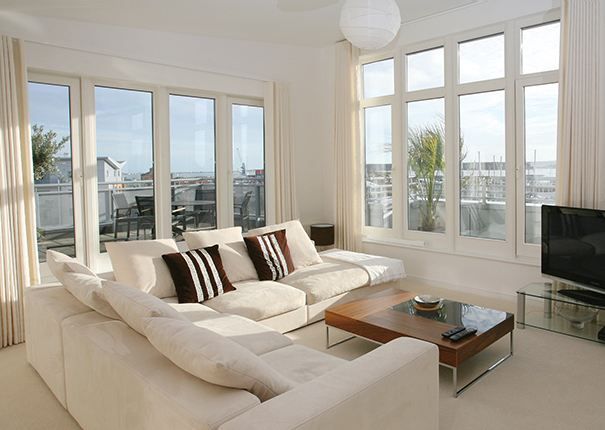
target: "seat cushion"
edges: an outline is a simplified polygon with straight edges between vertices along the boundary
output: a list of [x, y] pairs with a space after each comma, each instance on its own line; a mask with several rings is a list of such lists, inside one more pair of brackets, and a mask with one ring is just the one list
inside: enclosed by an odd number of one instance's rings
[[302, 345], [293, 345], [263, 354], [260, 358], [275, 370], [298, 385], [303, 384], [336, 368], [349, 362], [345, 360], [328, 354], [311, 349]]
[[257, 356], [245, 348], [231, 340], [202, 327], [195, 326], [191, 323], [164, 318], [143, 318], [142, 323], [146, 336], [156, 349], [182, 369], [208, 382], [226, 387], [246, 389], [254, 394], [262, 401], [268, 400], [293, 388], [296, 385], [273, 369]]
[[293, 343], [291, 339], [277, 331], [244, 317], [238, 315], [222, 314], [218, 314], [214, 317], [208, 318], [194, 323], [196, 326], [205, 328], [230, 339], [244, 347], [257, 355], [261, 355], [274, 350], [292, 345]]
[[288, 312], [305, 306], [305, 293], [295, 288], [272, 281], [242, 281], [235, 284], [236, 290], [224, 295], [213, 298], [204, 302], [205, 305], [221, 313], [228, 313], [243, 316], [253, 320], [258, 321]]
[[312, 305], [320, 302], [324, 300], [369, 284], [369, 276], [365, 270], [355, 265], [341, 262], [331, 261], [302, 268], [279, 280], [279, 282], [296, 288], [302, 291], [306, 294], [306, 301], [307, 305]]
[[168, 304], [174, 309], [190, 321], [195, 322], [214, 317], [221, 315], [220, 313], [208, 307], [203, 304], [197, 303], [178, 303], [178, 297], [163, 298], [162, 300]]

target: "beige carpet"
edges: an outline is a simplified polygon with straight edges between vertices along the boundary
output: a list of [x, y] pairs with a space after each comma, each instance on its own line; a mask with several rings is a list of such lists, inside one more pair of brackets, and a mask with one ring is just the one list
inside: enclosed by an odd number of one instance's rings
[[[440, 369], [440, 430], [507, 429], [605, 429], [605, 413], [601, 407], [605, 390], [605, 345], [535, 329], [514, 330], [514, 355], [456, 399], [452, 397], [452, 370], [445, 368]], [[24, 344], [0, 349], [0, 428], [14, 430], [63, 430], [80, 429], [77, 425], [26, 361]], [[459, 368], [459, 387], [463, 385], [507, 353], [509, 345], [509, 337], [501, 340]], [[325, 324], [320, 322], [287, 334], [296, 342], [325, 352]], [[422, 292], [439, 294], [451, 298], [507, 311], [514, 312], [515, 303], [450, 292], [424, 286]], [[353, 359], [375, 348], [376, 344], [360, 339], [354, 339], [327, 350], [331, 354], [348, 359]], [[408, 283], [407, 288], [420, 292], [419, 286]], [[343, 336], [340, 332], [330, 332], [333, 340]]]

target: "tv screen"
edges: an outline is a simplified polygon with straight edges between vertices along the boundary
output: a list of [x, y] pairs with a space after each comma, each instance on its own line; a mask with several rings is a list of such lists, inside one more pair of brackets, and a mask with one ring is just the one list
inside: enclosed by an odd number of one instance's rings
[[543, 205], [542, 210], [542, 273], [548, 277], [603, 293], [605, 293], [605, 211], [599, 210]]

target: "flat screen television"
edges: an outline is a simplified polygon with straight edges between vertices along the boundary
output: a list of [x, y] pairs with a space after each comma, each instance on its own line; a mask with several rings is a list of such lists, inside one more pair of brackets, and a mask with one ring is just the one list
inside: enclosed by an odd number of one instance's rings
[[[541, 271], [544, 276], [569, 284], [582, 287], [601, 294], [591, 294], [598, 299], [605, 299], [605, 211], [570, 207], [542, 205], [542, 246]], [[580, 294], [571, 292], [570, 296]]]

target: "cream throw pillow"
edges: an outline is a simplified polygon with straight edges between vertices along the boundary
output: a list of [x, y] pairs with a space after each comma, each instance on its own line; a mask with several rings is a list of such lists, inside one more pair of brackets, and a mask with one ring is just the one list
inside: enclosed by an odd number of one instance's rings
[[137, 241], [111, 242], [105, 244], [111, 261], [116, 281], [131, 286], [160, 298], [176, 296], [176, 290], [168, 267], [162, 258], [162, 255], [179, 252], [176, 242], [172, 239], [157, 239], [159, 240]]
[[46, 257], [49, 268], [57, 280], [64, 284], [65, 284], [65, 274], [70, 272], [77, 273], [86, 274], [90, 276], [95, 276], [97, 275], [86, 266], [75, 259], [57, 251], [47, 250], [46, 253]]
[[248, 232], [250, 236], [260, 235], [284, 229], [286, 230], [286, 236], [292, 259], [295, 269], [304, 267], [323, 262], [316, 249], [312, 240], [310, 239], [299, 220], [294, 220], [279, 224], [253, 229]]
[[103, 293], [113, 308], [128, 325], [140, 334], [145, 335], [141, 321], [142, 318], [155, 317], [164, 317], [187, 322], [190, 322], [177, 311], [169, 305], [160, 299], [152, 295], [143, 292], [131, 286], [108, 280], [102, 280], [102, 287]]
[[195, 232], [184, 232], [183, 236], [190, 250], [201, 248], [206, 248], [218, 244], [223, 267], [230, 281], [235, 282], [253, 279], [258, 279], [256, 271], [247, 251], [242, 235], [242, 231], [241, 227], [234, 227], [230, 228]]
[[102, 279], [98, 277], [79, 273], [65, 273], [65, 280], [64, 284], [65, 288], [84, 304], [105, 316], [114, 319], [120, 319], [120, 317], [112, 307], [103, 293], [102, 286]]
[[253, 393], [262, 401], [268, 400], [293, 388], [295, 384], [280, 374], [249, 350], [227, 338], [204, 328], [196, 326], [189, 321], [185, 322], [162, 318], [144, 318], [142, 322], [143, 328], [148, 339], [156, 349], [185, 371], [197, 377], [213, 384], [234, 388], [245, 389]]

